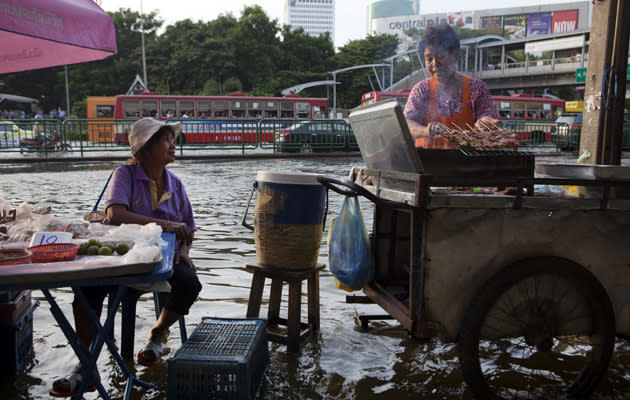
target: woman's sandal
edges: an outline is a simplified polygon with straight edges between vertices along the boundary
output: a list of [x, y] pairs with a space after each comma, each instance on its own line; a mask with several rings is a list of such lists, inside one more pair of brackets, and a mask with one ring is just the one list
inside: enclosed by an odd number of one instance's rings
[[[75, 372], [65, 378], [61, 378], [53, 382], [53, 387], [49, 390], [49, 394], [55, 397], [71, 397], [75, 395], [79, 386], [83, 376]], [[95, 385], [89, 382], [84, 392], [92, 392], [96, 391]], [[63, 384], [64, 382], [68, 382], [69, 389], [68, 391], [60, 390], [59, 386]]]
[[[162, 346], [155, 343], [153, 341], [149, 340], [145, 346], [138, 352], [136, 359], [139, 364], [146, 366], [152, 366], [158, 363], [162, 354], [163, 350]], [[143, 354], [150, 351], [155, 355], [155, 359], [147, 360]]]

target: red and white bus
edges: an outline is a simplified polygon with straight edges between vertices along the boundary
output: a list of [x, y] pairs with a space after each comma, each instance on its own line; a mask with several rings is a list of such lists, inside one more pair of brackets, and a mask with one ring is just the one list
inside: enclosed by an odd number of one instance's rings
[[[135, 95], [115, 95], [113, 116], [115, 129], [113, 142], [126, 143], [130, 123], [139, 118], [148, 116], [164, 120], [181, 120], [184, 143], [242, 143], [273, 142], [273, 132], [283, 120], [328, 118], [328, 98], [302, 98], [296, 95], [289, 95], [282, 97], [258, 97], [235, 94], [227, 96], [204, 96], [162, 95], [151, 93]], [[128, 124], [117, 122], [125, 120]], [[288, 126], [290, 120], [283, 123]]]
[[518, 94], [510, 96], [492, 96], [496, 108], [498, 112], [504, 128], [516, 132], [520, 140], [529, 142], [533, 144], [551, 143], [551, 133], [555, 119], [565, 112], [565, 100], [545, 96], [541, 97], [535, 97], [525, 94]]
[[408, 97], [410, 93], [411, 89], [405, 89], [395, 92], [380, 92], [376, 91], [368, 92], [362, 95], [361, 100], [361, 106], [376, 103], [384, 100], [393, 99], [397, 100], [401, 106], [404, 108]]
[[[521, 141], [528, 141], [534, 143], [549, 143], [554, 120], [565, 111], [565, 100], [549, 97], [536, 97], [526, 94], [517, 94], [509, 96], [492, 95], [492, 99], [498, 112], [504, 128], [511, 130], [517, 133]], [[388, 99], [396, 99], [404, 109], [410, 90], [402, 90], [397, 92], [369, 92], [362, 95], [361, 104], [365, 105]]]

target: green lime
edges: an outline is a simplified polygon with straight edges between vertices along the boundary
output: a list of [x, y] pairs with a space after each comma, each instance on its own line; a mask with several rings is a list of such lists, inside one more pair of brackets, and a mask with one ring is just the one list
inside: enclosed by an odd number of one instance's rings
[[102, 245], [102, 243], [96, 239], [92, 238], [88, 240], [87, 244], [88, 246], [92, 246], [94, 245], [99, 247], [99, 249]]
[[95, 245], [89, 245], [87, 249], [87, 255], [97, 255], [99, 251], [99, 246]]
[[106, 247], [110, 248], [112, 251], [112, 253], [115, 249], [115, 245], [107, 243], [103, 244], [102, 244], [101, 248]]
[[110, 256], [113, 254], [113, 250], [108, 246], [102, 246], [98, 251], [98, 255], [106, 256]]
[[80, 245], [77, 253], [79, 255], [87, 255], [87, 251], [88, 247], [87, 243], [84, 243]]
[[127, 244], [123, 243], [118, 243], [115, 248], [115, 250], [118, 254], [122, 255], [126, 254], [129, 250], [129, 246]]

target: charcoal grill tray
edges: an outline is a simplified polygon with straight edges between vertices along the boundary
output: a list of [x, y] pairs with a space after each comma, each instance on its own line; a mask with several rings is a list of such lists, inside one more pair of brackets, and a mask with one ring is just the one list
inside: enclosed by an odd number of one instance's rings
[[534, 177], [535, 167], [535, 155], [523, 152], [504, 149], [493, 149], [478, 151], [471, 148], [445, 149], [420, 149], [416, 149], [423, 165], [424, 173], [436, 176], [451, 176], [472, 177], [476, 176], [495, 177]]

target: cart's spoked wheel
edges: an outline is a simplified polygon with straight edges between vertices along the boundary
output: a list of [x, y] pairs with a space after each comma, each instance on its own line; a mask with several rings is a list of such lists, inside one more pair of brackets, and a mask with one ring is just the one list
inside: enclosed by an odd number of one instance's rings
[[477, 399], [555, 399], [584, 397], [591, 393], [607, 369], [612, 354], [615, 337], [615, 321], [611, 302], [604, 288], [588, 270], [568, 260], [554, 257], [543, 257], [525, 260], [507, 267], [492, 278], [475, 296], [462, 322], [459, 338], [459, 358], [464, 378]]

